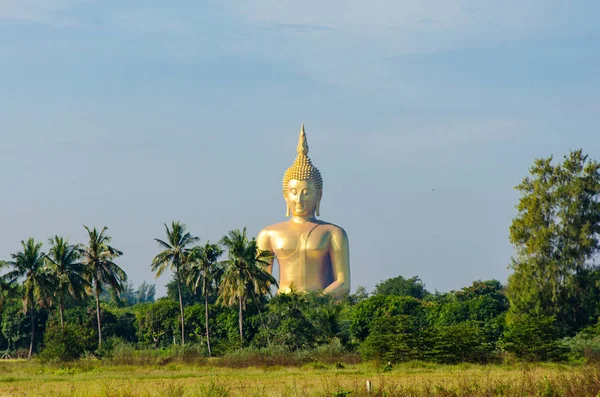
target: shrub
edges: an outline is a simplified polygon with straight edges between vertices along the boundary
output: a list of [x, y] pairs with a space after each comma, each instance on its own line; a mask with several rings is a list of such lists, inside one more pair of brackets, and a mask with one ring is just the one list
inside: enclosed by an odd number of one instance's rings
[[183, 346], [175, 345], [165, 349], [156, 349], [150, 348], [140, 349], [136, 349], [135, 345], [122, 341], [114, 345], [111, 351], [110, 357], [113, 363], [119, 365], [163, 365], [175, 361], [202, 364], [206, 363], [206, 350], [204, 346], [199, 344], [187, 344]]
[[571, 351], [571, 358], [577, 360], [583, 358], [586, 362], [593, 363], [600, 363], [600, 336], [596, 335], [588, 335], [583, 333], [579, 333], [575, 337], [566, 339], [565, 344]]
[[232, 368], [271, 366], [279, 365], [280, 366], [293, 366], [302, 364], [297, 360], [297, 355], [293, 354], [286, 348], [282, 346], [270, 346], [272, 347], [259, 349], [251, 348], [240, 349], [227, 354], [217, 361], [217, 365]]
[[80, 358], [88, 346], [92, 343], [89, 339], [94, 336], [86, 333], [85, 329], [69, 324], [65, 324], [63, 328], [58, 324], [47, 327], [44, 337], [44, 347], [40, 356], [42, 360], [49, 361], [71, 361]]
[[344, 363], [357, 363], [361, 361], [360, 355], [353, 353], [347, 351], [341, 343], [339, 339], [335, 338], [330, 343], [317, 346], [313, 349], [301, 350], [295, 353], [299, 362], [306, 362], [317, 361], [329, 364]]
[[508, 325], [501, 339], [500, 344], [503, 350], [513, 354], [518, 358], [528, 361], [542, 360], [543, 361], [556, 361], [563, 360], [567, 351], [566, 347], [560, 342], [561, 333], [553, 316], [534, 316], [526, 315], [518, 318]]
[[437, 327], [433, 335], [433, 349], [426, 355], [435, 362], [449, 364], [463, 362], [486, 362], [492, 357], [494, 353], [492, 345], [486, 342], [483, 332], [476, 322], [466, 321], [457, 324]]
[[413, 316], [405, 315], [397, 315], [393, 316], [384, 316], [374, 319], [370, 326], [370, 333], [359, 347], [362, 357], [368, 360], [373, 359], [380, 361], [398, 362], [419, 359], [429, 348], [424, 346], [424, 342], [428, 334], [427, 330], [420, 329]]

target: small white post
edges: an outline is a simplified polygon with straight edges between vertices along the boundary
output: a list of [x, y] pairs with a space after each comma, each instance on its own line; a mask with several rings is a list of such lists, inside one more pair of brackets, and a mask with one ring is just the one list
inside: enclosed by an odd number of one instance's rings
[[367, 380], [366, 383], [367, 392], [370, 393], [372, 390], [372, 384], [370, 380]]

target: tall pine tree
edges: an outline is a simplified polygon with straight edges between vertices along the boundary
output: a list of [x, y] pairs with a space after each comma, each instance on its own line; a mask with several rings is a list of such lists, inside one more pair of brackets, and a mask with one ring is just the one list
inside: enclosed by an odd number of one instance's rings
[[599, 271], [592, 258], [600, 251], [600, 164], [577, 150], [564, 157], [564, 162], [554, 165], [552, 156], [535, 160], [529, 174], [516, 188], [521, 194], [517, 215], [510, 228], [510, 240], [517, 250], [511, 266], [514, 272], [509, 278], [507, 292], [510, 302], [509, 321], [521, 315], [553, 316], [565, 330], [573, 332], [596, 320], [598, 315], [597, 307]]

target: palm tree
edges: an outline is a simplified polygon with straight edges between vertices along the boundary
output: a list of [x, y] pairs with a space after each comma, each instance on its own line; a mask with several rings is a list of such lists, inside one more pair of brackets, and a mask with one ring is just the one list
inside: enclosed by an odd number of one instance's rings
[[209, 331], [208, 296], [212, 281], [215, 281], [215, 277], [220, 270], [217, 261], [219, 257], [224, 252], [218, 245], [207, 242], [204, 247], [196, 247], [190, 252], [189, 261], [189, 267], [188, 284], [195, 294], [201, 283], [204, 298], [205, 310], [205, 323], [208, 354], [211, 358], [211, 351]]
[[168, 268], [175, 273], [177, 279], [178, 287], [181, 323], [182, 346], [185, 342], [184, 321], [184, 314], [181, 288], [182, 278], [182, 273], [185, 273], [188, 258], [191, 248], [191, 244], [196, 243], [199, 239], [186, 231], [186, 226], [178, 222], [173, 221], [170, 230], [167, 224], [164, 224], [167, 236], [167, 241], [155, 239], [164, 250], [157, 255], [153, 260], [151, 266], [151, 270], [156, 273], [157, 279]]
[[100, 302], [99, 298], [106, 285], [110, 286], [117, 292], [121, 291], [124, 283], [127, 279], [126, 272], [113, 262], [113, 259], [122, 255], [122, 252], [110, 246], [111, 237], [106, 234], [107, 227], [104, 227], [99, 233], [96, 228], [90, 229], [84, 225], [89, 237], [89, 241], [87, 246], [79, 247], [78, 250], [82, 257], [82, 262], [85, 266], [88, 277], [88, 281], [93, 288], [96, 301], [97, 320], [99, 344], [98, 349], [102, 348], [101, 318], [100, 315]]
[[222, 305], [233, 306], [237, 302], [239, 309], [239, 323], [240, 339], [243, 344], [243, 311], [246, 307], [247, 300], [251, 295], [257, 302], [257, 295], [271, 294], [270, 288], [271, 284], [277, 284], [275, 279], [266, 269], [273, 254], [269, 251], [259, 251], [255, 239], [249, 240], [246, 233], [246, 227], [242, 230], [233, 230], [223, 237], [220, 244], [228, 250], [228, 259], [224, 262], [225, 268], [220, 287], [220, 296], [218, 300]]
[[36, 307], [47, 307], [51, 304], [52, 292], [54, 287], [53, 278], [44, 265], [45, 263], [45, 254], [41, 251], [42, 243], [36, 243], [33, 238], [29, 238], [27, 242], [21, 241], [22, 251], [10, 255], [12, 260], [5, 263], [12, 268], [4, 277], [8, 285], [14, 285], [21, 279], [23, 283], [23, 305], [25, 314], [29, 314], [31, 321], [31, 337], [28, 358], [32, 357], [34, 345], [35, 333], [35, 311]]
[[[0, 275], [0, 312], [6, 300], [16, 296], [17, 290], [15, 283], [10, 283], [6, 274], [4, 275]], [[0, 261], [0, 270], [9, 266], [8, 262]]]
[[55, 294], [58, 298], [61, 327], [64, 327], [64, 300], [66, 296], [71, 296], [78, 300], [84, 299], [86, 295], [86, 288], [90, 288], [90, 284], [86, 278], [86, 267], [80, 262], [81, 256], [77, 246], [69, 244], [67, 240], [62, 237], [56, 236], [49, 239], [51, 247], [46, 257], [47, 266], [56, 280], [56, 284]]

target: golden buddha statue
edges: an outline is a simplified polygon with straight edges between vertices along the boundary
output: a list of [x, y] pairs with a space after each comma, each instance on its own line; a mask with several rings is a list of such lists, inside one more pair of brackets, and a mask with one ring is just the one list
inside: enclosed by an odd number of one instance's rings
[[[280, 271], [279, 292], [288, 292], [293, 289], [299, 291], [322, 291], [340, 296], [350, 292], [349, 245], [346, 232], [339, 226], [316, 219], [319, 215], [319, 209], [323, 191], [323, 184], [320, 172], [312, 163], [308, 156], [308, 148], [304, 126], [302, 124], [297, 150], [298, 154], [294, 163], [284, 174], [283, 183], [283, 195], [287, 205], [286, 217], [292, 215], [290, 220], [266, 227], [257, 236], [258, 249], [272, 251], [278, 262]], [[267, 270], [272, 271], [272, 262]]]

